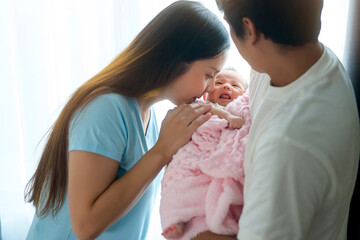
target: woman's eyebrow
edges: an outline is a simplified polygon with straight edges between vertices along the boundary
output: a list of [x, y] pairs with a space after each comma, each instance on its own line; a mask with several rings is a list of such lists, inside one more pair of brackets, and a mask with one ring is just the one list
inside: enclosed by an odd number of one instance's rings
[[215, 67], [211, 67], [211, 69], [212, 69], [216, 72], [214, 73], [219, 73], [221, 71]]

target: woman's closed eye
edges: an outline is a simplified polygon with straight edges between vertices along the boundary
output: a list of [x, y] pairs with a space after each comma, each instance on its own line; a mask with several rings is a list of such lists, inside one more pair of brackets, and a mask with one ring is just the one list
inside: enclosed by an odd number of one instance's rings
[[206, 80], [210, 80], [214, 78], [214, 76], [210, 74], [206, 74]]

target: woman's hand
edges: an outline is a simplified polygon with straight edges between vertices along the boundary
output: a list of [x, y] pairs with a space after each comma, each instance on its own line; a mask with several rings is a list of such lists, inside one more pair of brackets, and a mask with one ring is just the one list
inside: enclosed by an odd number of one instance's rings
[[185, 104], [177, 107], [171, 110], [169, 110], [162, 124], [158, 140], [156, 144], [153, 149], [161, 153], [164, 157], [164, 165], [171, 161], [172, 157], [178, 150], [180, 148], [186, 144], [190, 139], [195, 130], [211, 117], [211, 114], [208, 112], [212, 109], [210, 104], [191, 103], [192, 104]]

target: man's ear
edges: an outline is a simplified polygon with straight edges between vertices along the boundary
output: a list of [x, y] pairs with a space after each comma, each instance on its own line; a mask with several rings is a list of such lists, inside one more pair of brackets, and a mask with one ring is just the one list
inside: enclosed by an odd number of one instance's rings
[[249, 42], [254, 45], [254, 44], [258, 43], [257, 42], [260, 38], [262, 34], [256, 27], [254, 23], [250, 18], [246, 17], [245, 16], [242, 20], [244, 29], [244, 37], [251, 41]]

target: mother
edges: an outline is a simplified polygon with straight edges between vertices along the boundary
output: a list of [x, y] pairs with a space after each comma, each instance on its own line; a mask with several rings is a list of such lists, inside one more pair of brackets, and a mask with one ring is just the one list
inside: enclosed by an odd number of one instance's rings
[[[151, 212], [158, 189], [161, 177], [159, 173], [181, 146], [188, 142], [193, 132], [205, 121], [209, 118], [209, 106], [201, 106], [191, 102], [213, 88], [213, 77], [223, 66], [230, 43], [227, 31], [217, 17], [199, 3], [188, 1], [178, 1], [163, 10], [145, 27], [125, 50], [103, 70], [75, 91], [53, 126], [36, 171], [26, 187], [26, 199], [35, 205], [36, 213], [28, 234], [27, 239], [112, 239], [140, 240], [146, 237]], [[169, 112], [164, 120], [159, 135], [152, 104], [167, 98], [179, 107]]]

